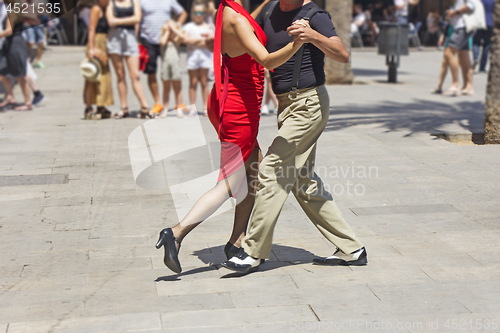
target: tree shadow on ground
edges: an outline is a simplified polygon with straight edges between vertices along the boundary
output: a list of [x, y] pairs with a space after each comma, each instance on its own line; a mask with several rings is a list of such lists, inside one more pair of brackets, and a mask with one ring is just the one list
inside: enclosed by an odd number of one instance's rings
[[409, 131], [408, 137], [415, 133], [438, 133], [443, 131], [438, 130], [446, 125], [454, 124], [458, 124], [461, 129], [472, 132], [482, 131], [484, 120], [484, 103], [476, 101], [466, 101], [454, 102], [453, 98], [447, 98], [449, 101], [438, 102], [429, 100], [417, 99], [409, 103], [401, 103], [388, 101], [372, 105], [351, 104], [331, 108], [331, 117], [327, 124], [325, 131], [330, 131], [342, 129], [353, 126], [378, 124], [382, 128], [386, 128], [387, 132], [394, 131]]
[[[312, 259], [316, 257], [313, 253], [303, 249], [281, 245], [273, 244], [272, 249], [271, 258], [260, 265], [258, 271], [262, 272], [293, 265], [310, 264], [312, 263]], [[217, 270], [223, 266], [219, 264], [226, 260], [225, 256], [223, 253], [223, 245], [201, 250], [194, 251], [192, 255], [197, 256], [206, 266], [196, 268], [176, 274], [159, 277], [154, 282], [180, 281], [183, 276], [202, 273], [214, 270]], [[240, 277], [240, 274], [224, 269], [228, 273], [220, 277], [223, 278]]]

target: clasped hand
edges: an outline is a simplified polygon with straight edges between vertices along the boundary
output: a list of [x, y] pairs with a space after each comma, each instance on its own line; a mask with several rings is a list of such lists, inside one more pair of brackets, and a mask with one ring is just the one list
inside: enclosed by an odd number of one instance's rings
[[299, 41], [303, 43], [309, 43], [313, 41], [316, 31], [311, 28], [308, 21], [304, 20], [305, 19], [301, 19], [294, 22], [291, 26], [287, 28], [288, 35], [293, 37], [294, 41]]

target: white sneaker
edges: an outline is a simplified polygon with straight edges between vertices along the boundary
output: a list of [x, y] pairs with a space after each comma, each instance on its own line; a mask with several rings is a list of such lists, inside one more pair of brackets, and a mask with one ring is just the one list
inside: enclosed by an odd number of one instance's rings
[[270, 113], [268, 106], [264, 104], [265, 105], [262, 105], [260, 112], [263, 115], [269, 115]]
[[194, 105], [192, 105], [188, 115], [190, 116], [188, 117], [193, 117], [197, 115], [198, 114], [196, 108], [196, 106]]

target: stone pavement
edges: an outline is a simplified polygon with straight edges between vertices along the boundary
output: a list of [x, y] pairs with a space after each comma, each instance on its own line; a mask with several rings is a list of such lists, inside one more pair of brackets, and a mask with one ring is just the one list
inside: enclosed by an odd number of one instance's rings
[[[500, 332], [500, 241], [500, 206], [499, 187], [500, 146], [455, 145], [430, 134], [481, 132], [486, 76], [475, 75], [476, 97], [445, 98], [428, 94], [436, 81], [442, 54], [436, 51], [415, 52], [403, 59], [398, 85], [387, 84], [384, 60], [372, 50], [356, 51], [351, 58], [358, 83], [353, 86], [330, 86], [332, 117], [319, 143], [317, 168], [345, 216], [368, 249], [369, 264], [365, 267], [323, 267], [310, 264], [314, 255], [330, 255], [334, 249], [309, 222], [293, 197], [286, 202], [276, 229], [272, 257], [256, 273], [240, 278], [220, 278], [230, 272], [217, 265], [224, 259], [222, 249], [229, 236], [232, 222], [232, 211], [228, 211], [202, 224], [185, 239], [180, 254], [184, 272], [176, 276], [163, 265], [162, 252], [154, 248], [158, 231], [178, 221], [170, 192], [138, 188], [132, 175], [127, 142], [128, 135], [145, 121], [138, 119], [82, 121], [81, 79], [77, 69], [84, 48], [54, 47], [43, 58], [48, 68], [39, 72], [39, 83], [49, 99], [33, 112], [0, 112], [0, 333], [123, 332], [277, 332], [323, 330], [345, 332]], [[262, 118], [259, 143], [265, 150], [276, 133], [275, 116]], [[201, 118], [202, 126], [216, 139], [206, 118]], [[192, 161], [184, 160], [179, 165], [182, 171]], [[183, 122], [172, 115], [167, 121]]]

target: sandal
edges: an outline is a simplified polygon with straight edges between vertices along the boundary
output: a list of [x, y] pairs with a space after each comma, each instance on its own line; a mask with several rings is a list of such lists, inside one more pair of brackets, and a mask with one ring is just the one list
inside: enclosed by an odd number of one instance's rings
[[111, 118], [112, 114], [107, 108], [103, 106], [99, 106], [97, 109], [97, 113], [101, 115], [101, 119], [107, 119]]
[[140, 118], [142, 119], [151, 118], [151, 119], [155, 117], [155, 115], [150, 112], [148, 107], [141, 107]]
[[460, 94], [463, 96], [472, 96], [470, 97], [474, 96], [474, 90], [470, 89], [471, 90], [467, 90], [463, 89], [465, 90], [461, 90]]
[[458, 96], [460, 92], [458, 88], [454, 88], [452, 87], [442, 93], [443, 96], [447, 96], [454, 97]]
[[122, 107], [119, 112], [115, 115], [115, 119], [121, 119], [129, 117], [129, 111], [128, 107]]
[[14, 108], [15, 111], [28, 111], [33, 110], [33, 106], [30, 104], [24, 104], [20, 106]]
[[100, 120], [102, 115], [94, 111], [92, 107], [89, 107], [84, 110], [84, 119], [87, 120]]
[[442, 89], [433, 89], [429, 92], [431, 92], [431, 94], [435, 94], [439, 95], [443, 94], [443, 93]]
[[2, 103], [0, 103], [0, 109], [7, 109], [14, 108], [16, 104], [17, 104], [15, 100], [10, 100], [4, 99]]

